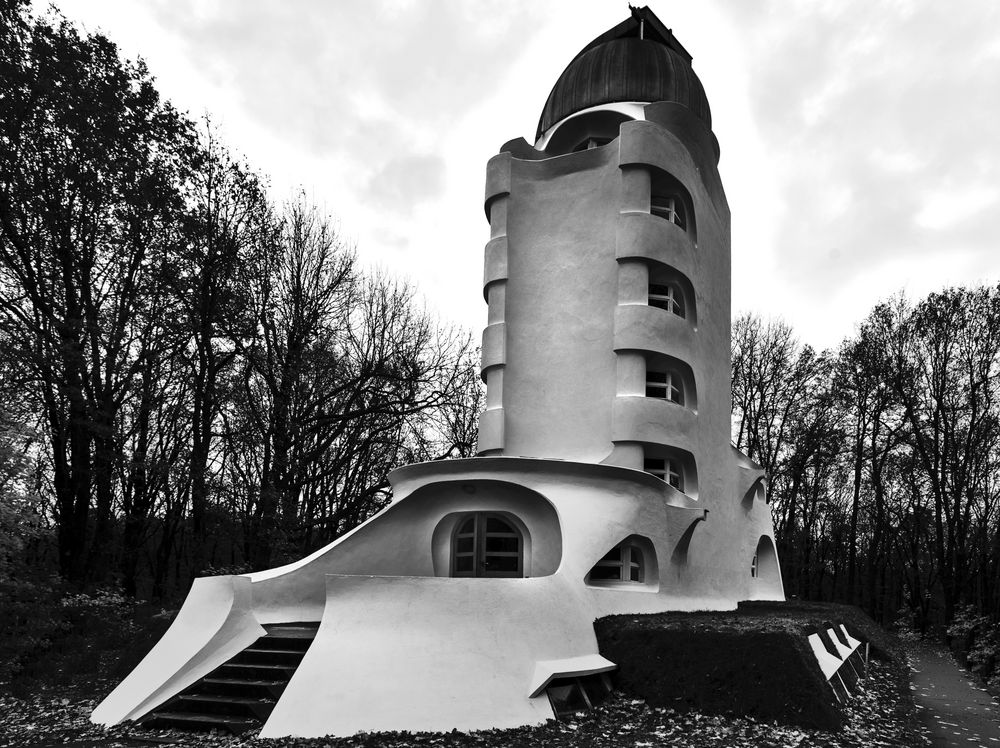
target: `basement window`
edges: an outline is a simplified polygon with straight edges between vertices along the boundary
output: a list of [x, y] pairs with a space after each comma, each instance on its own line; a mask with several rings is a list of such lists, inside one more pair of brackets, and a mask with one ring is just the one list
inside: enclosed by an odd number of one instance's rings
[[612, 682], [607, 673], [599, 673], [590, 675], [559, 678], [552, 679], [546, 688], [546, 692], [556, 718], [561, 720], [571, 717], [578, 712], [592, 709], [604, 701], [612, 691]]

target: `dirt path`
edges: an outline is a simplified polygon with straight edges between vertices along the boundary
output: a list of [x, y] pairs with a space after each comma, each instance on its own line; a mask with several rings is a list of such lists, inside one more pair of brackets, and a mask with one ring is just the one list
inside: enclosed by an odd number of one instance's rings
[[959, 667], [945, 648], [921, 645], [910, 650], [913, 694], [922, 718], [931, 733], [933, 746], [947, 748], [958, 746], [965, 748], [1000, 748], [1000, 709], [990, 695]]

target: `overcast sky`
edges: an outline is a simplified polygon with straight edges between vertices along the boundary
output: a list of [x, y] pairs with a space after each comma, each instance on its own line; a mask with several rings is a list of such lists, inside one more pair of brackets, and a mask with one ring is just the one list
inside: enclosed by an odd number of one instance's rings
[[[708, 95], [722, 154], [720, 167], [733, 215], [733, 309], [783, 317], [814, 347], [836, 346], [877, 301], [903, 288], [916, 297], [947, 284], [997, 283], [1000, 273], [996, 223], [1000, 213], [1000, 5], [992, 0], [941, 3], [928, 0], [651, 0], [650, 7], [688, 49]], [[563, 69], [582, 46], [629, 15], [626, 2], [565, 0], [63, 0], [56, 3], [68, 18], [117, 42], [126, 57], [144, 57], [164, 96], [196, 118], [209, 113], [229, 147], [269, 177], [275, 199], [284, 200], [300, 187], [339, 220], [342, 234], [356, 244], [363, 261], [411, 279], [439, 317], [478, 332], [487, 320], [481, 293], [482, 255], [489, 230], [482, 210], [485, 164], [504, 142], [522, 135], [531, 142], [545, 98]]]

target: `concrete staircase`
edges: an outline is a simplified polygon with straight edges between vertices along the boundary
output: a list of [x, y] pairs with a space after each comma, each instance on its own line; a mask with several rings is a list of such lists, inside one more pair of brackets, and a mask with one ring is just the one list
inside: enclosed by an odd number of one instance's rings
[[201, 731], [218, 730], [238, 734], [261, 727], [267, 719], [315, 637], [319, 623], [287, 623], [266, 625], [267, 634], [255, 641], [252, 645], [182, 692], [137, 720], [136, 725], [141, 728]]

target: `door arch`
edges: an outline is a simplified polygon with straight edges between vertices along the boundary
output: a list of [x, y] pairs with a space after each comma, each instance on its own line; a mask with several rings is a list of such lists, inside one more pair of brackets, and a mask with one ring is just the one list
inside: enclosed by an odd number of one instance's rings
[[784, 596], [780, 568], [776, 551], [773, 541], [768, 535], [761, 535], [750, 564], [750, 574], [754, 585], [752, 595], [752, 599], [775, 600], [783, 600]]

